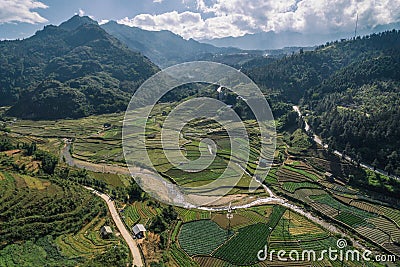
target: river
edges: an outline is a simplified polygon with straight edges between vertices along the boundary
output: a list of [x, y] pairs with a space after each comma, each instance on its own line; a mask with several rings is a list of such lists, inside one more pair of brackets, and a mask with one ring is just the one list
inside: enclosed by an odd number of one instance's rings
[[[359, 243], [340, 229], [329, 223], [321, 218], [317, 217], [312, 214], [293, 204], [289, 203], [287, 199], [281, 197], [274, 194], [272, 190], [254, 178], [264, 189], [268, 193], [269, 197], [259, 198], [247, 204], [241, 205], [231, 206], [232, 209], [243, 209], [266, 204], [278, 204], [283, 206], [306, 217], [310, 220], [328, 230], [329, 232], [341, 235], [346, 237], [352, 241], [354, 247], [365, 250], [366, 248]], [[64, 139], [65, 145], [62, 150], [61, 156], [68, 165], [97, 172], [118, 173], [125, 174], [129, 173], [129, 169], [118, 166], [90, 163], [74, 159], [70, 153], [71, 141]], [[186, 206], [208, 211], [225, 211], [229, 209], [229, 206], [219, 208], [207, 207], [195, 207], [187, 202]], [[138, 168], [138, 175], [140, 173], [143, 177], [152, 175], [148, 170]]]

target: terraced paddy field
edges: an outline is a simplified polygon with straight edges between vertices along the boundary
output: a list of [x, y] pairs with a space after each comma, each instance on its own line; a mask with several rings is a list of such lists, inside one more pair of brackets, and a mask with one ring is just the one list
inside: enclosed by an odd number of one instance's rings
[[135, 224], [140, 223], [146, 226], [148, 226], [155, 217], [155, 216], [160, 214], [162, 209], [158, 208], [154, 208], [150, 206], [148, 201], [143, 202], [137, 201], [133, 203], [128, 205], [123, 209], [120, 212], [124, 221], [129, 228], [133, 227]]
[[94, 135], [104, 130], [104, 124], [110, 124], [113, 126], [121, 126], [124, 113], [119, 113], [117, 114], [109, 114], [96, 116], [92, 116], [75, 120], [40, 121], [18, 120], [10, 126], [11, 131], [29, 137], [31, 136], [36, 137], [61, 137], [76, 138]]
[[105, 240], [100, 237], [99, 228], [106, 224], [112, 225], [112, 221], [107, 217], [107, 209], [102, 201], [80, 186], [67, 181], [56, 178], [42, 178], [3, 171], [0, 174], [0, 266], [75, 266], [95, 259], [115, 246], [123, 248], [125, 247], [121, 239], [115, 237]]
[[[382, 248], [391, 248], [390, 252], [396, 254], [400, 249], [398, 244], [400, 230], [399, 225], [398, 210], [381, 201], [372, 199], [360, 191], [346, 185], [342, 182], [338, 183], [329, 180], [325, 178], [322, 172], [322, 168], [318, 170], [310, 165], [310, 162], [324, 162], [323, 160], [313, 161], [312, 158], [307, 158], [307, 162], [288, 158], [284, 164], [278, 167], [274, 167], [266, 179], [265, 183], [284, 195], [293, 199], [310, 207], [326, 218], [337, 224], [352, 230], [359, 237]], [[278, 249], [281, 243], [277, 240], [281, 239], [295, 247], [304, 242], [310, 242], [304, 240], [307, 236], [296, 236], [290, 233], [297, 227], [293, 225], [294, 219], [289, 219], [287, 212], [269, 238], [274, 242], [272, 246]], [[325, 234], [327, 233], [319, 232], [314, 228], [315, 236], [310, 232], [308, 236], [317, 239], [322, 239], [330, 237]], [[313, 229], [309, 224], [308, 229]], [[348, 166], [345, 163], [342, 167]], [[347, 171], [346, 167], [343, 172]]]
[[[191, 161], [198, 159], [201, 155], [204, 160], [197, 163], [201, 165], [210, 158], [214, 158], [208, 166], [200, 171], [183, 174], [176, 165], [171, 164], [170, 159], [174, 160], [174, 157], [168, 159], [162, 150], [161, 133], [162, 127], [168, 113], [175, 104], [160, 104], [155, 106], [146, 123], [146, 136], [145, 147], [153, 165], [165, 178], [184, 186], [193, 188], [207, 185], [221, 176], [227, 167], [230, 160], [235, 163], [228, 168], [226, 178], [234, 177], [238, 181], [228, 194], [249, 194], [248, 188], [252, 180], [251, 176], [260, 158], [260, 143], [258, 126], [255, 120], [244, 121], [250, 140], [249, 160], [245, 159], [245, 153], [240, 149], [231, 155], [231, 144], [226, 132], [217, 122], [204, 118], [194, 120], [188, 123], [183, 129], [180, 139], [180, 148], [172, 153], [179, 153]], [[41, 143], [49, 149], [53, 149], [54, 154], [58, 154], [60, 148], [63, 144], [63, 138], [68, 138], [72, 140], [71, 153], [74, 158], [85, 161], [100, 164], [115, 164], [123, 166], [125, 162], [122, 149], [122, 122], [124, 113], [94, 116], [75, 120], [39, 121], [20, 120], [10, 126], [12, 132], [21, 137], [34, 139]], [[199, 141], [205, 138], [213, 140], [216, 146], [214, 151]], [[140, 145], [135, 143], [140, 135], [139, 133], [127, 136], [127, 140], [132, 140], [132, 146]], [[131, 121], [132, 125], [141, 125], [142, 121]], [[241, 146], [245, 146], [244, 141], [238, 139], [237, 143]], [[261, 193], [261, 189], [254, 193]], [[215, 153], [215, 157], [211, 154]]]
[[81, 230], [74, 234], [67, 234], [59, 236], [56, 240], [56, 243], [60, 249], [62, 254], [63, 255], [69, 258], [91, 258], [97, 254], [102, 254], [113, 247], [118, 245], [121, 246], [125, 246], [120, 239], [114, 236], [107, 239], [103, 239], [100, 234], [100, 228], [104, 225], [108, 225], [112, 222], [106, 222], [106, 219], [99, 216], [97, 216], [87, 224]]
[[[3, 248], [0, 252], [0, 264], [14, 262], [14, 266], [40, 266], [45, 255], [53, 255], [48, 260], [48, 266], [74, 266], [108, 252], [111, 247], [125, 247], [118, 238], [104, 240], [98, 237], [98, 230], [107, 220], [101, 205], [78, 187], [66, 181], [52, 181], [30, 176], [3, 172], [0, 176], [0, 230]], [[256, 257], [258, 251], [266, 245], [272, 249], [291, 248], [300, 250], [309, 249], [321, 250], [329, 246], [335, 247], [337, 238], [305, 218], [280, 206], [269, 205], [234, 211], [231, 219], [226, 218], [226, 213], [177, 208], [178, 218], [164, 236], [154, 240], [170, 239], [164, 252], [171, 266], [311, 266], [311, 262], [303, 263], [259, 262]], [[349, 187], [343, 182], [328, 181], [324, 176], [324, 171], [330, 171], [341, 178], [351, 175], [353, 166], [343, 163], [339, 164], [314, 157], [300, 157], [300, 152], [296, 150], [296, 157], [285, 154], [286, 145], [280, 144], [279, 154], [284, 157], [274, 165], [264, 182], [284, 197], [289, 196], [339, 225], [354, 232], [358, 237], [363, 238], [394, 253], [400, 253], [399, 239], [400, 211], [393, 207], [376, 202], [371, 202], [357, 190]], [[228, 174], [233, 177], [239, 175], [243, 168], [247, 171], [230, 194], [248, 193], [247, 188], [259, 156], [258, 134], [253, 120], [245, 122], [251, 138], [250, 159], [246, 161], [242, 152], [231, 155], [230, 143], [225, 131], [220, 129], [218, 124], [203, 118], [189, 123], [180, 137], [178, 152], [192, 161], [206, 155], [202, 164], [215, 153], [215, 159], [203, 170], [196, 173], [183, 173], [169, 162], [161, 149], [160, 133], [168, 106], [158, 106], [147, 124], [146, 135], [146, 148], [153, 164], [166, 178], [183, 185], [195, 187], [205, 185], [219, 177], [225, 169], [229, 160], [237, 163]], [[22, 134], [27, 143], [36, 142], [42, 149], [56, 153], [61, 145], [63, 137], [74, 138], [72, 152], [74, 157], [85, 161], [123, 165], [121, 143], [121, 128], [122, 114], [114, 114], [71, 121], [67, 120], [48, 122], [19, 121], [11, 126], [12, 134]], [[120, 213], [128, 228], [140, 222], [148, 228], [163, 210], [146, 200], [126, 205]], [[93, 173], [89, 172], [89, 176], [105, 182], [115, 188], [122, 188], [129, 185], [129, 179], [121, 175]], [[33, 241], [18, 240], [24, 235], [36, 236], [47, 236]], [[211, 138], [217, 146], [211, 148], [199, 141], [205, 138]], [[323, 261], [313, 266], [342, 266], [336, 262]], [[22, 252], [27, 257], [18, 262], [15, 255]], [[45, 215], [36, 210], [37, 206], [44, 207]], [[374, 263], [361, 263], [365, 266], [380, 266]], [[21, 231], [12, 232], [3, 229], [15, 229], [14, 225]], [[33, 254], [42, 255], [33, 262]], [[9, 240], [15, 240], [19, 244], [8, 244]], [[23, 229], [22, 224], [34, 225]], [[28, 207], [30, 211], [22, 210], [21, 206]], [[112, 124], [106, 130], [103, 124]], [[345, 266], [358, 266], [352, 262]], [[57, 232], [54, 239], [48, 237]], [[32, 165], [32, 170], [39, 168]], [[134, 140], [137, 136], [129, 136]]]
[[[194, 215], [183, 223], [178, 224], [174, 231], [176, 240], [169, 253], [174, 254], [177, 262], [185, 262], [186, 266], [194, 266], [188, 264], [197, 264], [201, 266], [306, 266], [340, 266], [340, 262], [331, 262], [327, 259], [313, 263], [308, 261], [288, 262], [280, 262], [275, 254], [272, 261], [268, 260], [262, 261], [258, 260], [257, 253], [267, 244], [269, 251], [284, 249], [288, 251], [296, 248], [301, 254], [303, 250], [314, 250], [318, 253], [330, 247], [336, 248], [338, 238], [333, 236], [329, 232], [302, 216], [294, 212], [280, 206], [267, 205], [254, 207], [248, 210], [235, 210], [229, 224], [226, 213], [211, 213], [211, 220], [207, 218], [200, 219], [201, 210], [197, 213], [191, 210]], [[376, 263], [363, 262], [364, 266], [382, 266]], [[360, 266], [353, 262], [346, 262], [346, 266]]]

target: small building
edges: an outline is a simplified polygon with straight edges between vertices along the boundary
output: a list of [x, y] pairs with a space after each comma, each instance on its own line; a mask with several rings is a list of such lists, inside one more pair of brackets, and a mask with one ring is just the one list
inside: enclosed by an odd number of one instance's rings
[[259, 162], [259, 166], [263, 168], [266, 168], [269, 164], [270, 162], [263, 158], [261, 158]]
[[104, 226], [100, 228], [100, 232], [103, 238], [108, 237], [111, 235], [112, 235], [112, 230], [110, 226]]
[[154, 133], [150, 133], [152, 134], [148, 134], [146, 135], [148, 139], [155, 139], [156, 138], [156, 134]]
[[141, 224], [136, 224], [132, 229], [132, 230], [134, 234], [137, 239], [141, 239], [145, 237], [145, 233], [146, 231], [145, 227]]
[[335, 181], [333, 174], [329, 172], [325, 172], [324, 177], [325, 175], [325, 177], [328, 181], [333, 182]]

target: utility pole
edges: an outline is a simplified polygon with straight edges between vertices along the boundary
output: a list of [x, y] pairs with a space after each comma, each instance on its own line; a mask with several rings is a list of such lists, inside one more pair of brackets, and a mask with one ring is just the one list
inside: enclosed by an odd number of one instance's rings
[[233, 217], [232, 211], [231, 202], [229, 204], [227, 216], [228, 222], [228, 228], [227, 235], [227, 239], [229, 239], [231, 231], [231, 220]]
[[354, 38], [355, 40], [357, 36], [358, 24], [359, 17], [358, 16], [358, 11], [357, 13], [356, 19], [355, 34]]

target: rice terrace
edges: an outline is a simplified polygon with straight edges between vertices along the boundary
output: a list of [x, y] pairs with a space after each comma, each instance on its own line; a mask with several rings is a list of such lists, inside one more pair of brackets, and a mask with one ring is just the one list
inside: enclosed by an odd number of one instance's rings
[[400, 1], [346, 1], [325, 3], [309, 0], [301, 0], [288, 3], [265, 0], [246, 3], [235, 0], [123, 2], [118, 8], [108, 0], [99, 0], [95, 5], [71, 0], [68, 7], [60, 2], [47, 0], [9, 1], [0, 0], [0, 189], [0, 267], [34, 266], [99, 267], [234, 267], [316, 266], [325, 267], [400, 267], [400, 58]]

